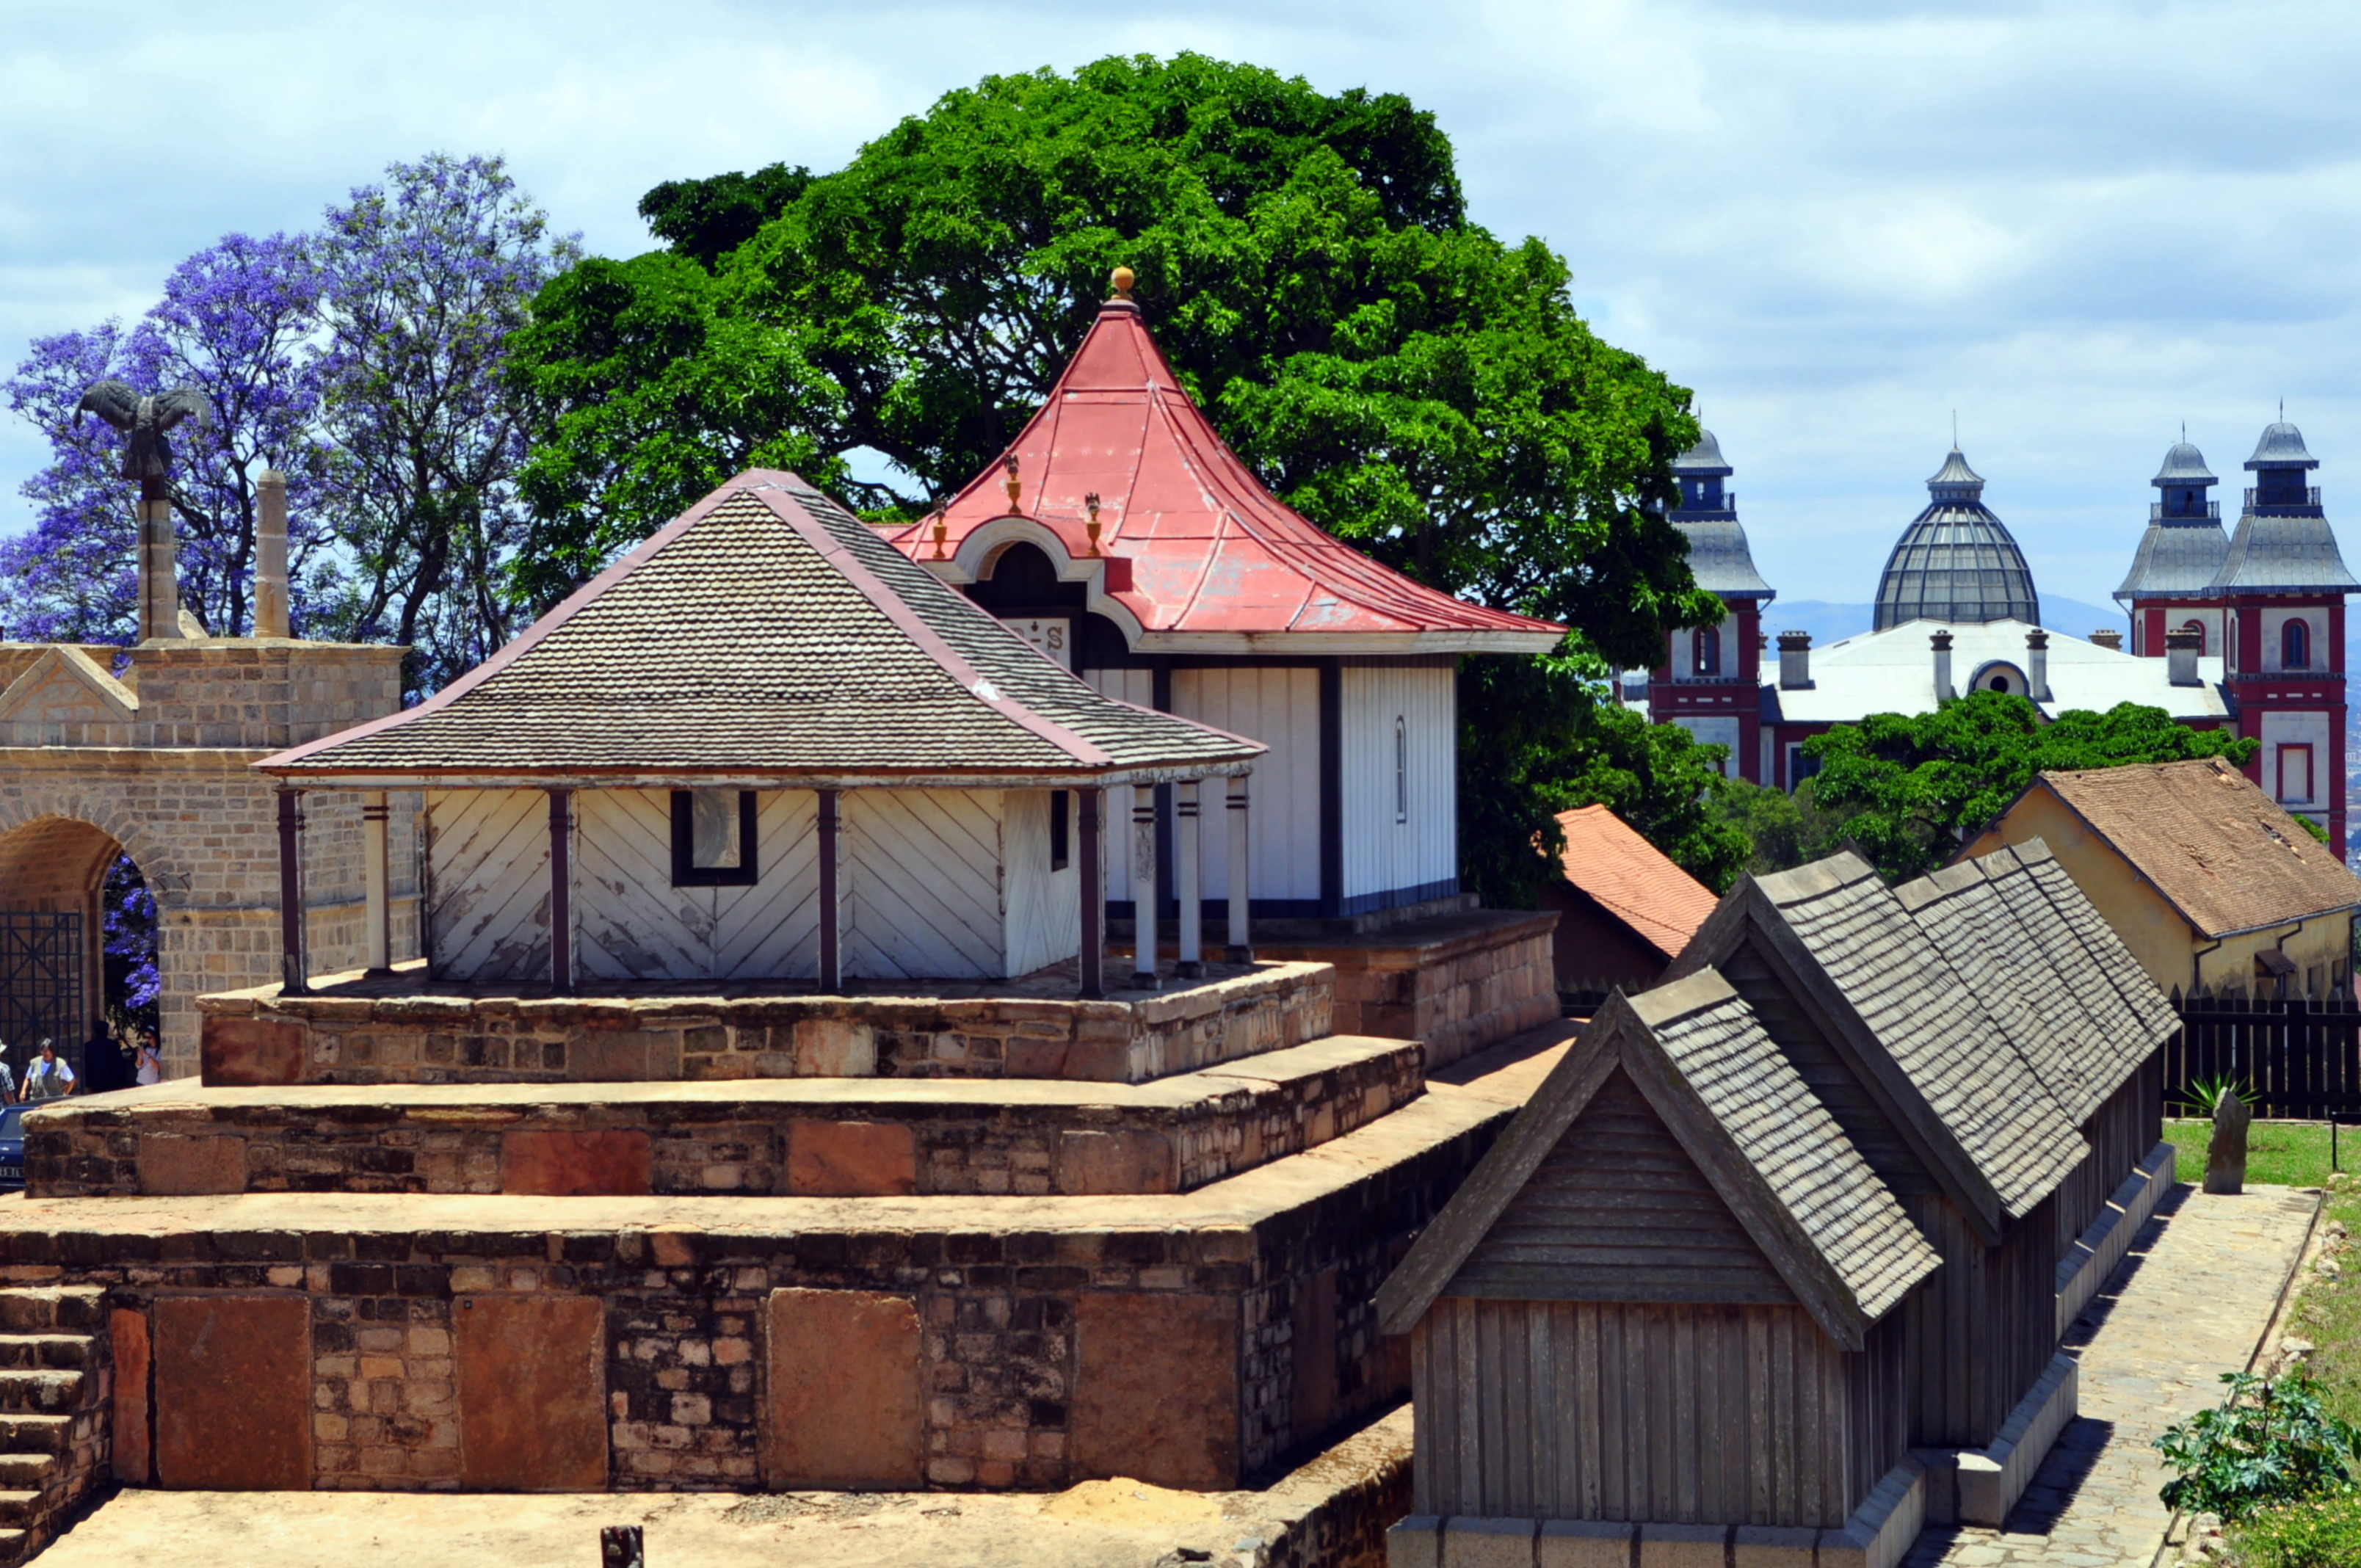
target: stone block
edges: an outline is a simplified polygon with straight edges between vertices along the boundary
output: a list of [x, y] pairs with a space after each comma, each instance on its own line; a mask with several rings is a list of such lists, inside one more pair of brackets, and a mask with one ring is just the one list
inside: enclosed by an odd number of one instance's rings
[[222, 1135], [191, 1136], [150, 1135], [140, 1137], [137, 1160], [139, 1191], [148, 1197], [241, 1193], [245, 1190], [247, 1177], [247, 1139]]
[[535, 1294], [463, 1296], [453, 1300], [462, 1485], [475, 1490], [597, 1491], [608, 1486], [604, 1315], [600, 1300], [588, 1297]]
[[1404, 1519], [1389, 1530], [1386, 1539], [1387, 1552], [1386, 1568], [1441, 1568], [1442, 1519], [1433, 1516], [1413, 1515]]
[[789, 1124], [787, 1191], [799, 1196], [873, 1196], [911, 1194], [917, 1190], [917, 1153], [912, 1128], [898, 1123], [841, 1122], [799, 1118]]
[[153, 1476], [150, 1434], [150, 1383], [152, 1358], [148, 1320], [142, 1310], [116, 1308], [109, 1312], [109, 1333], [113, 1367], [111, 1425], [113, 1475], [119, 1483], [137, 1486], [148, 1486]]
[[1338, 1321], [1336, 1270], [1332, 1266], [1298, 1281], [1291, 1315], [1293, 1433], [1298, 1442], [1308, 1441], [1321, 1434], [1333, 1420], [1339, 1383], [1336, 1350]]
[[1819, 1532], [1808, 1528], [1787, 1528], [1747, 1525], [1737, 1527], [1732, 1538], [1731, 1557], [1732, 1568], [1814, 1568], [1816, 1542]]
[[1629, 1522], [1551, 1520], [1543, 1523], [1535, 1542], [1537, 1568], [1629, 1568], [1638, 1527]]
[[1174, 1488], [1223, 1489], [1237, 1486], [1240, 1398], [1239, 1361], [1240, 1304], [1235, 1298], [1173, 1293], [1088, 1291], [1078, 1299], [1076, 1319], [1078, 1372], [1070, 1409], [1077, 1479], [1127, 1476]]
[[253, 1017], [206, 1014], [203, 1021], [201, 1042], [202, 1081], [208, 1087], [280, 1086], [298, 1083], [302, 1077], [304, 1028], [300, 1024]]
[[867, 1077], [875, 1075], [877, 1052], [874, 1030], [870, 1026], [845, 1019], [821, 1018], [802, 1020], [793, 1025], [796, 1076]]
[[762, 1434], [763, 1480], [773, 1489], [816, 1487], [910, 1487], [924, 1485], [923, 1336], [915, 1301], [907, 1297], [864, 1291], [783, 1288], [768, 1297], [766, 1408]]
[[155, 1470], [158, 1484], [170, 1488], [206, 1490], [298, 1490], [311, 1485], [310, 1303], [303, 1296], [219, 1296], [157, 1297], [153, 1309]]
[[1172, 1137], [1152, 1130], [1120, 1130], [1116, 1131], [1071, 1131], [1060, 1134], [1054, 1157], [1056, 1190], [1070, 1195], [1166, 1194], [1177, 1189], [1179, 1157]]
[[519, 1130], [504, 1134], [500, 1143], [500, 1191], [511, 1194], [566, 1196], [646, 1195], [651, 1189], [652, 1143], [645, 1131]]
[[1726, 1550], [1731, 1527], [1714, 1525], [1690, 1525], [1648, 1522], [1639, 1526], [1638, 1568], [1726, 1568]]
[[1531, 1519], [1462, 1517], [1449, 1518], [1444, 1531], [1443, 1568], [1534, 1568], [1536, 1522]]

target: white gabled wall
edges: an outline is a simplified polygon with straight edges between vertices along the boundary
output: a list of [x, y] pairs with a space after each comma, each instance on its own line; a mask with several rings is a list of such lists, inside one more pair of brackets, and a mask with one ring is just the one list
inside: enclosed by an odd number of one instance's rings
[[[1318, 670], [1307, 666], [1247, 666], [1175, 669], [1172, 677], [1172, 707], [1177, 715], [1262, 742], [1270, 750], [1256, 762], [1250, 783], [1249, 894], [1256, 899], [1314, 900], [1320, 896], [1320, 725]], [[1227, 897], [1227, 780], [1209, 779], [1201, 783], [1202, 897], [1215, 900]], [[1129, 897], [1127, 891], [1109, 894], [1110, 898]]]
[[1346, 661], [1341, 670], [1343, 894], [1349, 908], [1371, 895], [1432, 887], [1455, 878], [1455, 674], [1448, 663], [1409, 665]]

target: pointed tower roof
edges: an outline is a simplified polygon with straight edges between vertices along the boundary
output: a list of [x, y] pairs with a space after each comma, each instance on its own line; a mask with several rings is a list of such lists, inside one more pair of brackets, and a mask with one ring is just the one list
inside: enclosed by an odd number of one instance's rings
[[1981, 500], [1984, 484], [1954, 444], [1938, 472], [1927, 480], [1930, 500], [1896, 543], [1881, 578], [1874, 610], [1874, 630], [1882, 630], [1919, 620], [1941, 622], [1980, 623], [2011, 620], [2038, 625], [2038, 602], [2029, 567], [2004, 523]]
[[2282, 419], [2266, 427], [2252, 455], [2244, 466], [2248, 471], [2270, 468], [2317, 468], [2319, 461], [2309, 454], [2300, 429], [2292, 423]]
[[1673, 472], [1677, 476], [1708, 477], [1730, 477], [1735, 471], [1724, 457], [1713, 432], [1701, 429], [1699, 443], [1675, 457], [1672, 463]]
[[2196, 495], [2198, 503], [2185, 507], [2171, 497], [2151, 505], [2151, 515], [2129, 571], [2113, 597], [2127, 605], [2140, 598], [2199, 597], [2209, 592], [2227, 556], [2230, 544], [2213, 503], [2202, 499], [2204, 489], [2218, 483], [2198, 447], [2184, 439], [2170, 446], [2151, 485], [2157, 488]]
[[2218, 478], [2208, 467], [2200, 449], [2184, 439], [2169, 448], [2158, 472], [2150, 483], [2157, 488], [2193, 485], [2204, 486], [2218, 483]]
[[[2211, 587], [2219, 592], [2343, 593], [2361, 587], [2344, 562], [2334, 532], [2321, 505], [2318, 489], [2293, 486], [2274, 501], [2268, 477], [2263, 487], [2249, 491], [2222, 565]], [[2297, 427], [2282, 420], [2266, 428], [2245, 467], [2257, 472], [2306, 470], [2318, 467]]]
[[[1769, 601], [1777, 596], [1752, 562], [1750, 543], [1736, 513], [1734, 500], [1713, 487], [1693, 483], [1729, 477], [1735, 470], [1724, 457], [1713, 432], [1701, 430], [1700, 442], [1674, 459], [1671, 466], [1676, 479], [1683, 480], [1684, 504], [1668, 514], [1666, 519], [1679, 528], [1689, 543], [1688, 563], [1697, 586], [1723, 598]], [[1709, 499], [1698, 506], [1694, 498], [1721, 496], [1719, 506]]]
[[[1147, 329], [1138, 305], [1121, 291], [1107, 302], [1041, 408], [994, 464], [951, 498], [940, 513], [940, 561], [934, 518], [887, 534], [894, 545], [953, 584], [978, 581], [999, 549], [1018, 539], [1049, 551], [1062, 578], [1088, 581], [1090, 607], [1122, 624], [1135, 651], [1358, 652], [1548, 652], [1565, 630], [1548, 622], [1472, 605], [1413, 582], [1305, 520], [1270, 494], [1185, 394]], [[1094, 559], [1088, 528], [1093, 495], [1101, 528]], [[1013, 508], [1005, 488], [1011, 458], [1020, 493]]]

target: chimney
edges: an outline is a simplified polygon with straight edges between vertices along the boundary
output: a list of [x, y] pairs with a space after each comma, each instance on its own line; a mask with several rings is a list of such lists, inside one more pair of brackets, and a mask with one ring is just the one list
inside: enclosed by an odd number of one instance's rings
[[2046, 630], [2033, 627], [2026, 634], [2027, 669], [2031, 698], [2037, 702], [2050, 701], [2052, 697], [2048, 680], [2047, 655], [2048, 641]]
[[2122, 634], [2118, 630], [2109, 628], [2092, 631], [2089, 641], [2094, 645], [2116, 652], [2122, 652]]
[[1952, 684], [1951, 672], [1952, 633], [1947, 629], [1930, 634], [1930, 643], [1933, 652], [1933, 684], [1938, 702], [1954, 699], [1958, 695]]
[[251, 634], [258, 638], [287, 638], [291, 636], [288, 572], [288, 532], [285, 476], [276, 470], [264, 470], [258, 481], [258, 513]]
[[162, 478], [143, 479], [139, 512], [137, 574], [139, 602], [139, 636], [141, 641], [178, 641], [182, 635], [180, 621], [181, 606], [177, 582], [175, 537], [170, 505]]
[[1810, 633], [1801, 630], [1787, 630], [1778, 634], [1779, 662], [1779, 685], [1782, 689], [1813, 689], [1809, 670]]
[[2169, 630], [2165, 635], [2169, 684], [2178, 686], [2194, 686], [2202, 684], [2198, 671], [2198, 659], [2202, 632], [2191, 630]]

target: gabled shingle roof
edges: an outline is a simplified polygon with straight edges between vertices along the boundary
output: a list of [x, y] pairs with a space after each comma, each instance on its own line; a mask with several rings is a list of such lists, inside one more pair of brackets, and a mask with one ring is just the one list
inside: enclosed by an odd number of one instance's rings
[[1565, 879], [1669, 959], [1678, 954], [1716, 905], [1716, 895], [1618, 817], [1603, 804], [1562, 812], [1556, 818], [1566, 842], [1561, 861]]
[[791, 474], [756, 470], [736, 477], [609, 569], [485, 663], [417, 707], [267, 759], [258, 766], [281, 775], [559, 780], [714, 776], [860, 780], [1109, 780], [1167, 772], [1235, 771], [1264, 750], [1259, 744], [1104, 696], [878, 538], [867, 525]]
[[2361, 883], [2236, 767], [2216, 758], [2040, 774], [2030, 788], [2049, 790], [2156, 888], [2202, 938], [2212, 939], [2361, 905]]

